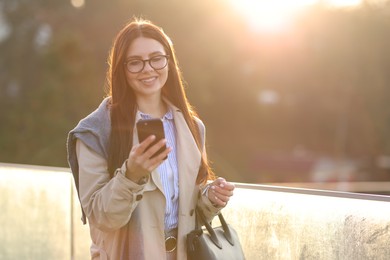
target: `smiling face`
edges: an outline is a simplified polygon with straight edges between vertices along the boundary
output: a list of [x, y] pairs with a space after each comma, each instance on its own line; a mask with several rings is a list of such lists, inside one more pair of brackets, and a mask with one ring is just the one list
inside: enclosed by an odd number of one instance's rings
[[[129, 72], [126, 68], [126, 79], [129, 86], [133, 89], [137, 99], [142, 98], [161, 98], [161, 91], [168, 78], [168, 65], [163, 68], [159, 70], [155, 70], [150, 66], [149, 62], [145, 62], [145, 66], [140, 72], [136, 73]], [[148, 60], [163, 55], [167, 55], [162, 44], [156, 40], [149, 38], [142, 37], [138, 37], [132, 42], [127, 51], [126, 62], [130, 62], [136, 60]]]

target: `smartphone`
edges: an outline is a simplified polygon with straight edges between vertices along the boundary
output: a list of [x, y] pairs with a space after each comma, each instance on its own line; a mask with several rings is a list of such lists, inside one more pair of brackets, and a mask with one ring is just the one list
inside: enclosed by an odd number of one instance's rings
[[[140, 143], [145, 140], [145, 139], [151, 135], [155, 135], [156, 139], [147, 147], [145, 151], [162, 139], [166, 138], [165, 137], [163, 123], [161, 119], [143, 119], [138, 121], [136, 125], [137, 127], [138, 136], [139, 142]], [[157, 151], [151, 158], [155, 157], [166, 149], [166, 145], [165, 145]], [[163, 158], [166, 159], [167, 157]]]

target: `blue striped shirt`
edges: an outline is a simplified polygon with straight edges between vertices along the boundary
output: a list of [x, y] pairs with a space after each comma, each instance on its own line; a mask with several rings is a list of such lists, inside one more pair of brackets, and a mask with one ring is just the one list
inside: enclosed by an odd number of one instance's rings
[[[173, 113], [170, 109], [162, 118], [163, 122], [165, 137], [167, 142], [167, 146], [172, 148], [172, 150], [169, 154], [167, 159], [162, 162], [158, 168], [164, 191], [166, 197], [166, 201], [165, 218], [164, 218], [166, 230], [172, 229], [177, 227], [178, 219], [179, 193], [179, 180], [177, 163], [176, 148], [176, 130], [173, 117]], [[153, 118], [149, 115], [138, 111], [142, 119], [149, 119]]]

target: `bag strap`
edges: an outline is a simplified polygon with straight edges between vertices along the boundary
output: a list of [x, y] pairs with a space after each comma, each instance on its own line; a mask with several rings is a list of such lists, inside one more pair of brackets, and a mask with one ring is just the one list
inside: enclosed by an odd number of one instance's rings
[[224, 235], [228, 242], [233, 246], [234, 246], [234, 241], [232, 237], [232, 235], [230, 229], [221, 212], [218, 215], [219, 218], [223, 229], [224, 231]]
[[[211, 226], [210, 223], [207, 222], [205, 217], [201, 209], [197, 207], [196, 212], [195, 220], [196, 222], [195, 227], [197, 230], [200, 229], [198, 223], [198, 219], [197, 221], [198, 215], [200, 220], [201, 226], [205, 226], [209, 233], [211, 238], [215, 245], [216, 245], [221, 248], [222, 248], [217, 236], [216, 236], [215, 232]], [[234, 246], [234, 239], [233, 239], [231, 231], [228, 224], [227, 223], [221, 212], [219, 212], [218, 215], [222, 228], [224, 232], [224, 235], [228, 242], [233, 246]]]
[[222, 249], [222, 245], [217, 236], [215, 232], [211, 226], [210, 223], [207, 222], [204, 216], [202, 211], [198, 208], [197, 207], [196, 213], [200, 220], [201, 226], [205, 226], [210, 236], [211, 241], [219, 248]]

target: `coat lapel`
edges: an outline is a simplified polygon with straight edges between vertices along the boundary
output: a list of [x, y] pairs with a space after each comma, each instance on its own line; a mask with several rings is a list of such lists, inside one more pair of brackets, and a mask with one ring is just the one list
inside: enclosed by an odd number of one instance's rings
[[191, 201], [194, 195], [191, 191], [192, 191], [195, 184], [200, 164], [201, 159], [201, 155], [196, 143], [188, 126], [181, 111], [172, 105], [170, 104], [174, 115], [174, 119], [177, 132], [176, 142], [177, 150], [177, 155], [179, 178], [179, 213], [184, 214], [188, 213], [193, 204]]

